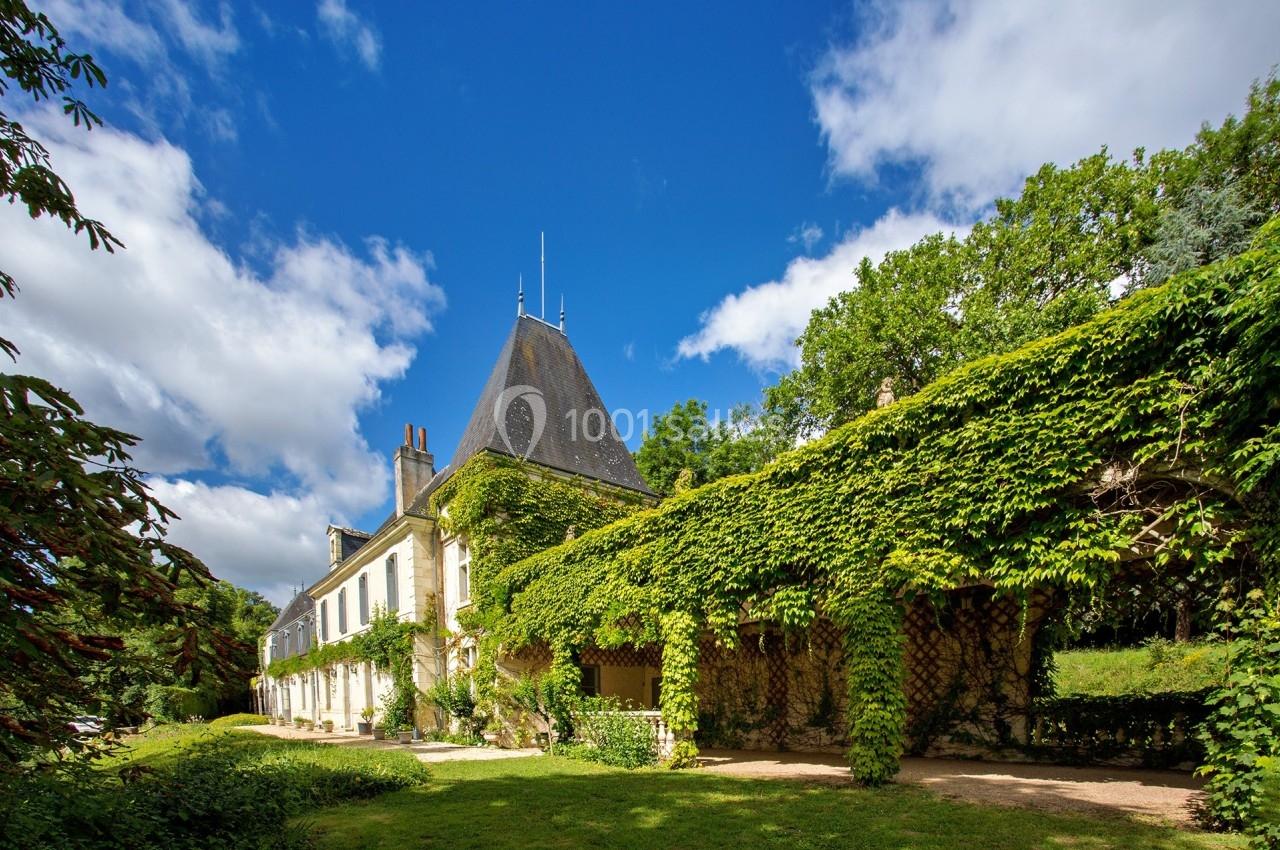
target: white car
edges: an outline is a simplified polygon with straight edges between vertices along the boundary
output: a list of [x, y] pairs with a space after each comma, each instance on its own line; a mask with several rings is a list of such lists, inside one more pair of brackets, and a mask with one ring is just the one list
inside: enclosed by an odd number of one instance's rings
[[68, 724], [69, 729], [77, 736], [92, 736], [101, 734], [105, 723], [105, 719], [101, 717], [89, 715], [81, 715], [74, 718]]

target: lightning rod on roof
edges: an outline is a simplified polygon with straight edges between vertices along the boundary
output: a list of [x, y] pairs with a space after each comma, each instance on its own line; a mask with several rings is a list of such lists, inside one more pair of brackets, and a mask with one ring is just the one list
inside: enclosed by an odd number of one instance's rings
[[560, 306], [559, 323], [560, 331], [563, 335], [565, 331], [565, 320], [564, 297], [563, 293], [561, 293], [560, 300]]
[[541, 317], [545, 322], [545, 231], [540, 232], [540, 252], [541, 274]]
[[518, 306], [517, 313], [518, 317], [525, 315], [522, 273], [518, 277]]

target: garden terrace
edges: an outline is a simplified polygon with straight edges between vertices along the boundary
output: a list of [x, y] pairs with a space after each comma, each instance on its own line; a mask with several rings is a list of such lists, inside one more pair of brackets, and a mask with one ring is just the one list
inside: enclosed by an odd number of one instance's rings
[[[1098, 592], [1118, 570], [1220, 571], [1253, 578], [1273, 574], [1277, 560], [1276, 464], [1280, 457], [1280, 272], [1280, 222], [1264, 226], [1249, 252], [1134, 295], [1087, 323], [1017, 350], [966, 365], [914, 395], [878, 409], [775, 461], [759, 473], [728, 478], [675, 497], [516, 563], [498, 565], [491, 592], [502, 609], [491, 625], [507, 650], [541, 643], [550, 649], [552, 673], [568, 682], [577, 655], [586, 647], [661, 646], [663, 716], [685, 736], [697, 728], [700, 644], [708, 635], [724, 647], [740, 646], [743, 621], [765, 622], [782, 635], [796, 635], [825, 618], [843, 642], [846, 725], [843, 735], [856, 778], [873, 785], [893, 775], [906, 740], [909, 673], [903, 622], [919, 599], [944, 611], [948, 593], [976, 591], [1016, 603], [1011, 629], [1033, 640], [1030, 601], [1039, 594], [1061, 598]], [[1018, 676], [1034, 677], [1032, 666], [1019, 665]]]

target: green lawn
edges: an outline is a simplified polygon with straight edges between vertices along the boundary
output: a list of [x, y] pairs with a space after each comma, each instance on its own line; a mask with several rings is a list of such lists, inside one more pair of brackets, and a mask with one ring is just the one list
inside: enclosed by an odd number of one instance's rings
[[876, 791], [735, 778], [698, 772], [624, 771], [557, 757], [433, 765], [431, 781], [425, 786], [311, 812], [304, 820], [318, 829], [320, 848], [436, 848], [459, 850], [470, 848], [688, 848], [692, 850], [779, 848], [860, 848], [867, 850], [915, 850], [1061, 848], [1076, 850], [1197, 850], [1244, 847], [1238, 838], [1147, 825], [1123, 818], [1049, 815], [1025, 809], [990, 808], [942, 800], [914, 788], [892, 787]]
[[1162, 643], [1130, 649], [1097, 649], [1062, 651], [1055, 655], [1057, 670], [1055, 681], [1059, 695], [1115, 696], [1132, 694], [1197, 691], [1219, 685], [1224, 677], [1228, 646], [1222, 642]]

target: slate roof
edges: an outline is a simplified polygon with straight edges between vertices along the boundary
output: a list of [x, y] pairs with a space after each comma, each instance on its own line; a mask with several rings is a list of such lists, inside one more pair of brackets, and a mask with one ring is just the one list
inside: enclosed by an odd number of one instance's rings
[[288, 625], [308, 613], [314, 613], [315, 607], [315, 600], [305, 593], [299, 593], [284, 607], [279, 615], [269, 628], [268, 632], [276, 631]]
[[413, 508], [425, 508], [426, 496], [469, 459], [484, 450], [525, 459], [550, 468], [650, 495], [651, 491], [639, 473], [630, 452], [616, 434], [609, 413], [568, 339], [559, 329], [531, 316], [521, 316], [508, 336], [449, 465], [438, 473], [414, 501]]
[[340, 536], [340, 561], [344, 561], [368, 542], [372, 538], [371, 534], [353, 529], [339, 527], [338, 531]]

